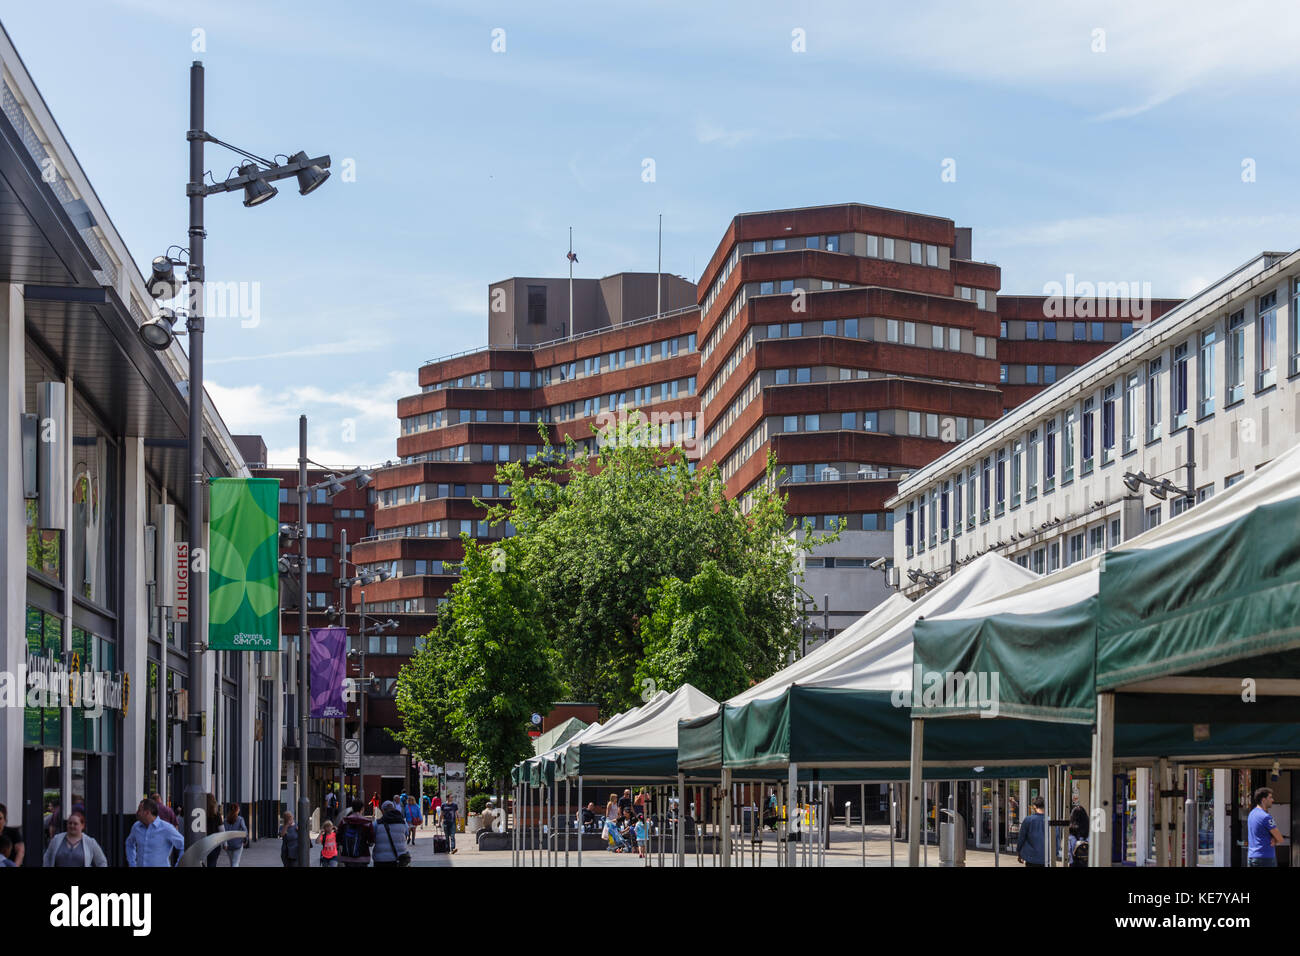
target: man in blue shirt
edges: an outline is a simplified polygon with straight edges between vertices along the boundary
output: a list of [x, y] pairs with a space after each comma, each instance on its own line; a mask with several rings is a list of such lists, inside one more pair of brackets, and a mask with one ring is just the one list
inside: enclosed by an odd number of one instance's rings
[[1249, 815], [1247, 823], [1248, 839], [1248, 867], [1277, 867], [1275, 846], [1282, 843], [1283, 839], [1269, 811], [1274, 801], [1273, 792], [1267, 786], [1254, 791], [1254, 806]]
[[1038, 796], [1032, 802], [1030, 815], [1020, 824], [1017, 849], [1017, 859], [1028, 867], [1046, 867], [1046, 843], [1045, 836], [1046, 822], [1044, 797]]
[[184, 850], [184, 836], [173, 826], [158, 817], [158, 805], [154, 799], [146, 798], [140, 802], [136, 813], [137, 821], [133, 826], [125, 844], [127, 862], [129, 867], [171, 867], [171, 849]]

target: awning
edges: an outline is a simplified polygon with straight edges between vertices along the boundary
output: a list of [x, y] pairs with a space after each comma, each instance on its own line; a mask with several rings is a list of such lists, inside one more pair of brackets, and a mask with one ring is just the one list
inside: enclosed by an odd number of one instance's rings
[[686, 684], [669, 694], [662, 694], [622, 721], [584, 739], [577, 739], [567, 750], [564, 760], [564, 775], [606, 778], [633, 778], [644, 780], [675, 777], [677, 773], [678, 751], [678, 724], [680, 720], [695, 718], [717, 710], [717, 702], [691, 685]]

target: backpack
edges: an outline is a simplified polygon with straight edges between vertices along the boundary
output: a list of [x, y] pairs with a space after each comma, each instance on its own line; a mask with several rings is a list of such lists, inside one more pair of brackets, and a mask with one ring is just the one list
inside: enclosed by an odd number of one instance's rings
[[1071, 856], [1070, 866], [1075, 867], [1088, 867], [1089, 846], [1087, 839], [1079, 839], [1076, 843]]
[[359, 825], [352, 823], [345, 823], [341, 829], [341, 838], [339, 842], [342, 856], [352, 859], [368, 857], [368, 853], [363, 829]]

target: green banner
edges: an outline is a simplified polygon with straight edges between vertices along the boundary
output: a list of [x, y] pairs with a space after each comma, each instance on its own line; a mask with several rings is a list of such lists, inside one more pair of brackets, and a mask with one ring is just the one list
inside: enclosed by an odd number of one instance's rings
[[279, 651], [278, 514], [279, 479], [253, 478], [249, 479], [215, 479], [210, 482], [209, 619], [208, 647], [218, 650], [247, 651]]

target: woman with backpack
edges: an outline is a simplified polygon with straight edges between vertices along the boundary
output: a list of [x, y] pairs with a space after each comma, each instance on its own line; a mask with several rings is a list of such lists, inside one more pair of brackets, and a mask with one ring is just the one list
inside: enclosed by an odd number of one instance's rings
[[1085, 808], [1080, 805], [1076, 805], [1071, 809], [1069, 828], [1069, 855], [1067, 865], [1073, 867], [1088, 867], [1088, 845], [1089, 823], [1088, 814]]
[[374, 822], [365, 811], [365, 803], [359, 798], [354, 798], [351, 804], [351, 812], [340, 821], [338, 836], [339, 858], [345, 868], [364, 868], [370, 865], [370, 848], [375, 842]]
[[395, 867], [409, 865], [410, 855], [405, 848], [407, 832], [407, 825], [402, 813], [392, 801], [385, 801], [382, 807], [382, 815], [375, 826], [375, 838], [373, 850], [374, 867]]
[[245, 836], [226, 841], [224, 846], [231, 868], [238, 868], [242, 854], [248, 843], [247, 835], [248, 829], [246, 823], [240, 813], [240, 803], [231, 803], [221, 828], [225, 832], [242, 832]]

